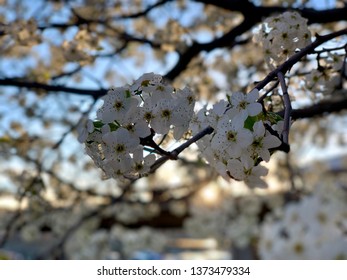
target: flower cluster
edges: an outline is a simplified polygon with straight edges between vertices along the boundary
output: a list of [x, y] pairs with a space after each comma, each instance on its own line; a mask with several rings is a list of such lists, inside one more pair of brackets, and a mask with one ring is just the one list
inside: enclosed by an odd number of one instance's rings
[[347, 222], [346, 190], [337, 186], [331, 182], [327, 184], [318, 186], [312, 195], [306, 196], [299, 202], [288, 204], [284, 209], [283, 213], [279, 217], [269, 214], [262, 226], [259, 243], [259, 254], [262, 259], [347, 259], [347, 240], [346, 238]]
[[237, 180], [241, 180], [251, 187], [263, 187], [267, 184], [259, 177], [267, 175], [268, 170], [259, 164], [260, 160], [269, 161], [271, 149], [280, 146], [281, 142], [278, 136], [281, 127], [279, 119], [275, 118], [268, 113], [263, 113], [261, 104], [256, 101], [259, 97], [259, 91], [254, 89], [248, 94], [237, 92], [228, 97], [228, 101], [223, 100], [214, 105], [211, 109], [203, 108], [198, 112], [191, 122], [191, 126], [193, 133], [210, 126], [214, 129], [214, 133], [201, 139], [197, 143], [201, 152], [205, 158], [217, 171], [222, 176], [227, 179], [233, 178]]
[[164, 83], [161, 76], [151, 73], [145, 74], [131, 85], [110, 90], [107, 95], [103, 97], [104, 102], [102, 106], [97, 112], [97, 121], [88, 120], [84, 128], [80, 133], [79, 141], [86, 143], [86, 150], [97, 166], [103, 170], [107, 177], [120, 178], [137, 178], [147, 174], [156, 160], [156, 154], [165, 155], [167, 152], [160, 148], [154, 140], [157, 134], [165, 135], [172, 131], [174, 139], [179, 140], [189, 128], [194, 135], [211, 126], [214, 130], [212, 135], [207, 135], [197, 142], [201, 152], [210, 164], [225, 178], [243, 181], [250, 187], [264, 187], [265, 183], [260, 177], [266, 175], [268, 170], [259, 164], [262, 160], [269, 161], [271, 149], [280, 146], [281, 123], [279, 118], [270, 113], [263, 112], [261, 104], [257, 102], [260, 93], [256, 88], [248, 94], [237, 92], [214, 105], [212, 109], [203, 108], [193, 116], [194, 110], [194, 99], [191, 91], [187, 88], [180, 90]]
[[304, 18], [296, 12], [285, 12], [285, 13], [275, 16], [267, 18], [261, 25], [254, 37], [255, 41], [261, 44], [263, 48], [267, 64], [272, 68], [273, 68], [284, 62], [289, 57], [294, 54], [297, 49], [301, 49], [308, 45], [311, 41], [311, 34], [307, 26], [307, 19]]
[[[325, 95], [331, 94], [340, 88], [341, 79], [340, 72], [347, 71], [347, 67], [344, 63], [344, 56], [340, 54], [332, 53], [328, 53], [326, 57], [320, 58], [320, 64], [318, 69], [313, 69], [309, 74], [305, 76], [305, 85], [306, 89], [316, 93], [322, 93]], [[345, 69], [342, 68], [345, 67]]]
[[[177, 89], [165, 84], [161, 76], [151, 73], [147, 73], [142, 76], [131, 85], [112, 89], [103, 98], [104, 103], [97, 112], [97, 121], [88, 120], [85, 127], [80, 130], [79, 140], [86, 143], [86, 151], [94, 161], [96, 165], [104, 171], [107, 177], [120, 178], [136, 178], [145, 175], [150, 171], [150, 167], [156, 160], [156, 153], [163, 152], [153, 140], [157, 134], [166, 135], [172, 128], [174, 138], [178, 141], [187, 130], [193, 113], [195, 101], [192, 93], [189, 88]], [[152, 149], [148, 155], [143, 154], [148, 146]]]

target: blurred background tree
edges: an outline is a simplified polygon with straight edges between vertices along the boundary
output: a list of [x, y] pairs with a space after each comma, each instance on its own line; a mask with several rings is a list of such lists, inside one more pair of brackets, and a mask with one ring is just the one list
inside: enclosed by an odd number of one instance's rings
[[[195, 146], [184, 151], [184, 158], [166, 163], [152, 175], [135, 181], [103, 179], [103, 174], [84, 153], [82, 145], [77, 141], [78, 131], [88, 118], [95, 118], [96, 111], [109, 88], [131, 83], [145, 72], [159, 73], [176, 87], [189, 86], [196, 95], [200, 107], [224, 99], [227, 93], [250, 90], [271, 72], [260, 46], [252, 37], [265, 18], [293, 10], [306, 19], [313, 38], [345, 29], [347, 24], [347, 2], [335, 0], [288, 1], [204, 0], [92, 0], [56, 1], [2, 0], [0, 10], [0, 91], [0, 249], [0, 257], [76, 259], [137, 258], [347, 258], [346, 238], [347, 226], [346, 200], [339, 200], [346, 192], [346, 84], [346, 31], [333, 38], [294, 65], [286, 77], [293, 109], [291, 116], [293, 123], [290, 134], [291, 153], [277, 152], [269, 163], [268, 189], [249, 189], [240, 182], [223, 180], [198, 156]], [[289, 215], [286, 209], [305, 209], [301, 206], [318, 183], [325, 185], [317, 193], [330, 203], [318, 224], [329, 229], [334, 227], [321, 221], [338, 216], [334, 225], [345, 234], [334, 240], [335, 252], [311, 243], [309, 253], [280, 226], [271, 226], [270, 220], [283, 219]], [[283, 104], [278, 80], [274, 79], [264, 90], [267, 96], [263, 101], [268, 111], [283, 112]], [[177, 248], [209, 248], [196, 254], [177, 254]], [[269, 245], [264, 237], [272, 236], [282, 241]], [[330, 192], [337, 193], [332, 200], [323, 197]], [[325, 239], [332, 232], [319, 230]], [[188, 241], [181, 238], [202, 238]], [[295, 201], [299, 207], [290, 207]]]

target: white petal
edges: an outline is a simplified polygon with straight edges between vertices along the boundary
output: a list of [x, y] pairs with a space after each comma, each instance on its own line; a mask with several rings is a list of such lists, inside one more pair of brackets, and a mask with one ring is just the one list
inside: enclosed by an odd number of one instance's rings
[[244, 100], [245, 100], [245, 95], [243, 93], [239, 92], [236, 92], [232, 94], [231, 98], [231, 102], [233, 106], [238, 106], [238, 104]]
[[215, 166], [216, 171], [221, 175], [224, 179], [229, 180], [230, 178], [227, 173], [226, 170], [227, 172], [226, 168], [227, 169], [226, 165], [219, 161], [218, 161]]
[[174, 128], [173, 135], [176, 140], [178, 140], [182, 138], [183, 134], [187, 131], [188, 127], [188, 124], [187, 126], [183, 125], [179, 126], [175, 126]]
[[217, 133], [212, 139], [211, 143], [211, 147], [213, 150], [217, 150], [221, 148], [225, 144], [226, 138], [225, 139], [225, 134], [221, 133]]
[[268, 149], [277, 147], [281, 145], [281, 141], [275, 136], [270, 134], [266, 136], [263, 141], [264, 147]]
[[136, 162], [142, 162], [143, 158], [143, 148], [139, 146], [139, 147], [134, 150], [133, 155], [133, 160]]
[[255, 138], [259, 138], [264, 136], [265, 134], [265, 128], [262, 122], [263, 121], [260, 121], [256, 122], [253, 126], [253, 134]]
[[213, 109], [212, 109], [218, 116], [222, 116], [225, 112], [228, 104], [228, 102], [224, 100], [222, 100], [217, 103], [213, 105]]
[[247, 94], [247, 101], [251, 103], [251, 102], [255, 102], [259, 97], [259, 90], [256, 88], [255, 87], [252, 91]]
[[259, 151], [258, 152], [259, 156], [266, 162], [268, 162], [269, 161], [271, 156], [269, 150], [267, 149], [263, 149]]
[[236, 158], [240, 157], [243, 151], [243, 149], [238, 145], [234, 143], [230, 143], [226, 151], [224, 152], [226, 152], [228, 157], [232, 158]]
[[237, 143], [240, 147], [245, 148], [250, 145], [253, 141], [253, 136], [251, 132], [248, 130], [244, 129], [237, 132]]
[[247, 107], [247, 111], [250, 116], [255, 116], [259, 114], [262, 110], [262, 107], [260, 103], [250, 103]]
[[112, 131], [114, 132], [110, 132], [103, 134], [102, 139], [106, 144], [111, 146], [112, 145], [115, 143], [116, 137], [116, 131]]
[[152, 166], [150, 165], [154, 164], [155, 160], [156, 160], [156, 156], [153, 154], [149, 154], [151, 155], [147, 155], [144, 160], [144, 164], [147, 166]]
[[261, 165], [257, 165], [259, 166], [255, 166], [252, 170], [252, 174], [253, 174], [258, 177], [265, 176], [268, 174], [268, 169], [265, 167]]
[[151, 133], [150, 128], [149, 130], [148, 124], [143, 120], [139, 120], [141, 121], [136, 122], [135, 127], [136, 131], [136, 135], [139, 137], [143, 137], [142, 138], [150, 135]]
[[227, 168], [230, 173], [232, 177], [238, 180], [243, 180], [245, 177], [244, 171], [244, 167], [242, 163], [238, 160], [237, 159], [233, 159], [228, 161]]

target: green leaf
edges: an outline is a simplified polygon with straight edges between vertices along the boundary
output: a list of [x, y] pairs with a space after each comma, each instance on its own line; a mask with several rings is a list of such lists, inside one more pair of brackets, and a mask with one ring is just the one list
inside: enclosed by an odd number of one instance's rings
[[109, 123], [109, 124], [111, 131], [116, 131], [119, 127], [117, 124], [113, 123]]
[[102, 128], [102, 127], [104, 124], [99, 120], [95, 120], [93, 123], [94, 127], [98, 129]]
[[259, 121], [258, 116], [248, 116], [244, 123], [244, 128], [248, 129], [252, 131], [253, 131], [253, 127], [256, 121], [257, 123], [258, 119]]
[[125, 92], [126, 96], [126, 98], [130, 98], [131, 97], [131, 93], [130, 90], [127, 89]]
[[270, 121], [271, 124], [277, 124], [278, 122], [283, 120], [283, 118], [276, 113], [271, 112], [267, 112], [266, 114], [266, 118], [269, 122]]
[[231, 100], [231, 96], [230, 95], [226, 95], [226, 99], [227, 98], [229, 104], [232, 105]]

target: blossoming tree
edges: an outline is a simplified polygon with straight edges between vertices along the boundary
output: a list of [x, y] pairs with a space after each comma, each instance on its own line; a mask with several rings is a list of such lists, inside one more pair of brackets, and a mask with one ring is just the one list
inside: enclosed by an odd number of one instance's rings
[[1, 165], [4, 197], [13, 201], [11, 211], [3, 210], [0, 228], [0, 247], [5, 258], [13, 248], [13, 239], [18, 238], [31, 245], [43, 235], [49, 235], [48, 246], [23, 257], [47, 258], [132, 258], [143, 249], [167, 254], [170, 231], [163, 228], [179, 228], [183, 236], [216, 239], [219, 248], [230, 252], [231, 258], [251, 258], [328, 259], [347, 258], [347, 197], [344, 156], [340, 157], [338, 166], [302, 163], [309, 149], [325, 154], [339, 146], [338, 153], [345, 153], [346, 136], [344, 111], [347, 107], [346, 90], [347, 64], [347, 10], [344, 1], [336, 1], [330, 6], [313, 1], [205, 1], [200, 0], [124, 1], [39, 2], [31, 7], [28, 1], [8, 1], [1, 12], [3, 20], [0, 31], [4, 60], [0, 82], [3, 92], [1, 112], [1, 151], [7, 162]]

